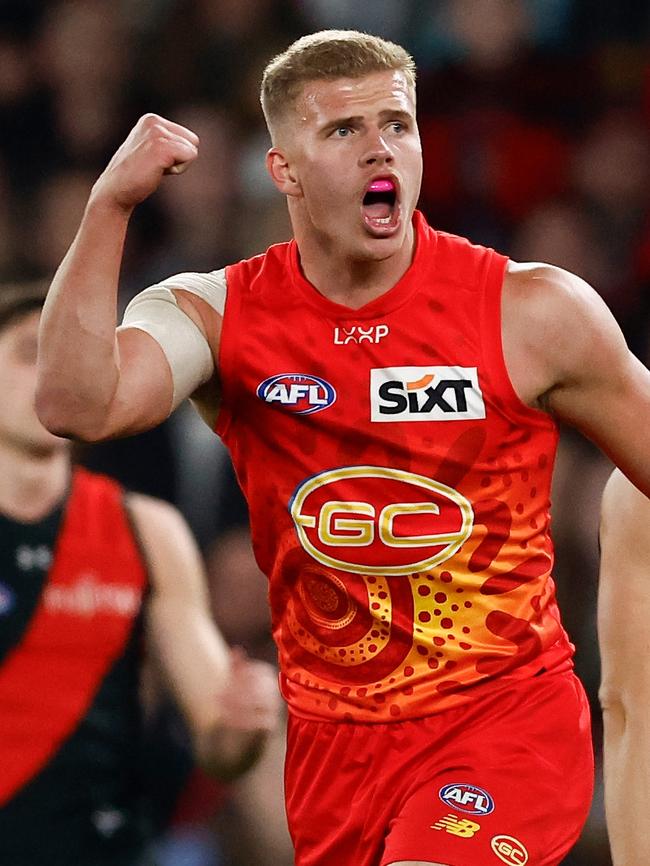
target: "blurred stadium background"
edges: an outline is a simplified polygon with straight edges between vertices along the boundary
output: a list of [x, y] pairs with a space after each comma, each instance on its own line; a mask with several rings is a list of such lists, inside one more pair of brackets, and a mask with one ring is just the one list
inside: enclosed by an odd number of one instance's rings
[[[121, 288], [122, 306], [141, 287], [177, 271], [215, 269], [290, 236], [284, 202], [264, 176], [263, 157], [268, 141], [256, 99], [260, 73], [267, 60], [300, 34], [328, 27], [360, 28], [399, 41], [414, 53], [419, 67], [419, 115], [425, 155], [425, 175], [421, 206], [435, 226], [495, 247], [519, 260], [542, 260], [566, 267], [590, 281], [611, 306], [638, 357], [649, 362], [650, 301], [650, 2], [644, 0], [269, 0], [0, 0], [0, 281], [50, 276], [70, 244], [92, 183], [139, 115], [152, 110], [193, 128], [201, 137], [201, 158], [183, 179], [170, 181], [136, 213], [129, 236]], [[79, 460], [116, 476], [133, 488], [172, 500], [184, 511], [206, 553], [217, 620], [228, 638], [271, 660], [264, 581], [252, 561], [246, 533], [246, 515], [220, 443], [183, 407], [163, 426], [150, 434], [79, 451]], [[200, 777], [192, 778], [158, 853], [163, 866], [290, 866], [282, 815], [280, 768], [283, 747], [278, 742], [257, 772], [229, 790], [216, 790]], [[557, 556], [556, 578], [566, 627], [577, 646], [577, 667], [591, 695], [598, 755], [600, 727], [597, 693], [599, 674], [595, 627], [598, 501], [610, 465], [576, 433], [564, 432], [559, 456], [553, 517]], [[565, 866], [609, 866], [600, 784], [589, 825]]]

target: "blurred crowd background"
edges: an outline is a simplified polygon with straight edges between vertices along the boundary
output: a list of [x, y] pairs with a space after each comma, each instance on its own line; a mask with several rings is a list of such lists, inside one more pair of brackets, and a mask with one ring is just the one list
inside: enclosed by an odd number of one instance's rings
[[[643, 0], [317, 0], [0, 0], [0, 281], [51, 276], [71, 241], [92, 183], [141, 113], [153, 111], [189, 126], [201, 136], [201, 157], [187, 174], [166, 181], [156, 195], [137, 210], [129, 236], [121, 286], [122, 307], [143, 286], [182, 270], [213, 270], [290, 236], [285, 204], [265, 176], [263, 158], [268, 141], [258, 104], [259, 79], [266, 61], [304, 32], [331, 27], [364, 29], [403, 43], [415, 56], [419, 69], [419, 116], [426, 164], [421, 206], [433, 225], [494, 247], [520, 260], [541, 260], [565, 267], [587, 279], [611, 306], [636, 354], [647, 363], [650, 327], [650, 2]], [[215, 615], [228, 640], [261, 657], [275, 659], [269, 635], [265, 582], [251, 556], [245, 511], [221, 444], [184, 406], [165, 425], [147, 435], [79, 450], [79, 459], [135, 488], [174, 501], [186, 515], [206, 554]], [[292, 863], [284, 824], [281, 789], [281, 737], [260, 767], [240, 784], [220, 790], [195, 773], [189, 778], [158, 851], [163, 866], [288, 866]], [[577, 667], [590, 693], [599, 754], [598, 663], [595, 622], [598, 501], [610, 465], [579, 435], [564, 431], [556, 475], [553, 521], [557, 553], [556, 579], [566, 627], [577, 646]], [[600, 785], [588, 827], [565, 866], [609, 866]]]

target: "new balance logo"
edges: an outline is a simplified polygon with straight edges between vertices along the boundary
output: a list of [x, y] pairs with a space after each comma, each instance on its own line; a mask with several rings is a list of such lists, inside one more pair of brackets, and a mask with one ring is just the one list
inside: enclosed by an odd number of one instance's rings
[[463, 838], [472, 838], [481, 828], [479, 824], [468, 819], [463, 818], [450, 814], [441, 819], [433, 825], [431, 825], [434, 830], [443, 830], [453, 835]]

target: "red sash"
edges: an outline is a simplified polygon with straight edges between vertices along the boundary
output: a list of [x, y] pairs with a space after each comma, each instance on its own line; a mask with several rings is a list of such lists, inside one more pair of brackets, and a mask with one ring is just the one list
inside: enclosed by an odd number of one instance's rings
[[39, 602], [20, 642], [8, 656], [0, 672], [0, 807], [43, 767], [79, 724], [107, 674], [124, 649], [139, 613], [147, 580], [146, 571], [124, 508], [120, 485], [109, 479], [77, 469], [54, 555], [53, 562]]

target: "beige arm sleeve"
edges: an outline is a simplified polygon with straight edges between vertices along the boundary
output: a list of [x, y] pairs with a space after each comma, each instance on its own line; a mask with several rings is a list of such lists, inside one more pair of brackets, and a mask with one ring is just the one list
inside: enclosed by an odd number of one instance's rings
[[208, 341], [192, 319], [179, 307], [173, 289], [180, 289], [197, 295], [222, 315], [225, 307], [226, 289], [225, 270], [205, 274], [185, 273], [174, 276], [144, 290], [134, 297], [126, 308], [120, 329], [135, 328], [146, 332], [159, 344], [165, 355], [171, 371], [173, 383], [173, 396], [172, 409], [177, 408], [180, 403], [211, 377], [214, 371], [214, 361]]

